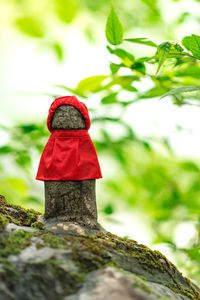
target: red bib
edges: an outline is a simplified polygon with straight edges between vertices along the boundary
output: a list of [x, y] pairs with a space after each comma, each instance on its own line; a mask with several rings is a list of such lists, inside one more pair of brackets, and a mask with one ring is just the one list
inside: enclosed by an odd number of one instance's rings
[[41, 157], [37, 174], [36, 179], [44, 181], [47, 180], [65, 181], [66, 180], [82, 180], [102, 178], [102, 176], [96, 152], [92, 141], [89, 135], [87, 130], [53, 130], [49, 139], [45, 147]]

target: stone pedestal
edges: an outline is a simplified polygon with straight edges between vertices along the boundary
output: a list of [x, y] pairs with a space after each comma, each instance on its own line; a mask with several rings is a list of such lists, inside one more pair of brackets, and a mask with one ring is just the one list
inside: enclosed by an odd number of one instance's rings
[[64, 221], [68, 221], [77, 222], [80, 224], [84, 224], [87, 226], [93, 226], [96, 224], [97, 220], [96, 195], [95, 194], [95, 179], [90, 180], [76, 181], [45, 181], [45, 218], [49, 218], [61, 216]]

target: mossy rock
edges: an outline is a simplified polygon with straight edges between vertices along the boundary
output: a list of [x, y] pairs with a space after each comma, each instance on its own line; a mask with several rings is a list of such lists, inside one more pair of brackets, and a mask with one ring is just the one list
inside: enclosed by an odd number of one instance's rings
[[0, 299], [7, 300], [39, 300], [48, 299], [73, 300], [80, 299], [84, 294], [85, 300], [118, 299], [139, 299], [143, 300], [170, 299], [200, 299], [199, 289], [189, 279], [184, 277], [170, 261], [158, 251], [153, 251], [144, 245], [139, 244], [135, 241], [119, 237], [110, 233], [105, 234], [101, 233], [93, 236], [68, 235], [60, 237], [48, 232], [38, 220], [39, 213], [32, 210], [26, 210], [17, 206], [8, 205], [4, 200], [0, 201], [0, 274]]

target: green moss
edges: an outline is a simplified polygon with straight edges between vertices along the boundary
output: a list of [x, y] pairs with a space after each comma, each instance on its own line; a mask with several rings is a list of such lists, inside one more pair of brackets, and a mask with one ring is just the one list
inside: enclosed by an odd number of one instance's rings
[[172, 263], [167, 260], [167, 258], [158, 251], [153, 251], [144, 245], [140, 244], [133, 240], [128, 240], [124, 238], [119, 237], [110, 233], [106, 234], [100, 233], [95, 236], [79, 237], [66, 237], [67, 240], [71, 240], [72, 245], [73, 249], [73, 258], [80, 268], [82, 272], [86, 273], [103, 267], [114, 263], [109, 254], [109, 252], [119, 252], [125, 255], [130, 255], [136, 258], [140, 265], [151, 274], [155, 274], [156, 271], [160, 273], [164, 272], [168, 274], [171, 279], [172, 283], [168, 285], [167, 283], [163, 283], [172, 290], [176, 292], [187, 296], [192, 299], [196, 299], [200, 298], [200, 293], [196, 290], [192, 284], [188, 282], [188, 288], [183, 288], [176, 280], [175, 274], [177, 273], [177, 269]]
[[31, 227], [36, 228], [40, 230], [44, 230], [45, 228], [43, 223], [38, 221], [37, 221], [33, 223], [32, 222]]
[[101, 239], [103, 244], [107, 247], [119, 252], [123, 253], [125, 255], [130, 255], [136, 258], [140, 264], [143, 268], [153, 274], [155, 270], [157, 270], [161, 272], [168, 272], [170, 269], [170, 273], [175, 274], [173, 273], [177, 270], [176, 268], [172, 263], [167, 260], [167, 258], [158, 251], [154, 251], [145, 246], [146, 245], [138, 244], [136, 241], [123, 238], [117, 236], [110, 233], [106, 235], [102, 234], [97, 234], [97, 236]]
[[4, 278], [9, 280], [11, 284], [15, 283], [18, 279], [19, 277], [19, 273], [16, 268], [8, 259], [4, 258], [0, 258], [0, 263], [2, 266], [2, 271], [1, 269], [0, 274], [1, 280], [4, 279]]
[[[74, 294], [80, 287], [85, 277], [85, 274], [81, 272], [77, 273], [73, 272], [66, 272], [62, 267], [63, 262], [57, 260], [51, 259], [42, 262], [38, 264], [38, 268], [40, 269], [40, 272], [35, 272], [33, 275], [36, 280], [37, 280], [40, 287], [40, 288], [46, 297], [50, 296], [52, 300], [52, 295], [49, 295], [49, 290], [48, 288], [50, 284], [55, 284], [56, 281], [60, 283], [62, 287], [63, 293], [66, 297], [66, 295]], [[54, 299], [58, 299], [58, 295], [57, 297]], [[48, 274], [47, 272], [48, 269]], [[45, 276], [43, 275], [46, 274]]]
[[[150, 294], [154, 293], [153, 292], [151, 288], [146, 284], [145, 284], [144, 280], [146, 281], [146, 278], [144, 277], [145, 279], [141, 278], [141, 276], [137, 276], [137, 277], [135, 275], [131, 275], [134, 277], [134, 281], [133, 288], [136, 288], [137, 287], [143, 290], [144, 291], [145, 291]], [[139, 277], [143, 280], [140, 280], [138, 277]]]
[[2, 232], [5, 228], [9, 222], [8, 221], [8, 220], [4, 215], [0, 214], [0, 232]]
[[7, 223], [13, 223], [20, 226], [30, 226], [37, 221], [37, 219], [40, 214], [40, 213], [34, 210], [30, 209], [25, 209], [19, 206], [15, 205], [8, 204], [5, 200], [1, 199], [0, 200], [0, 216], [4, 218], [4, 224]]
[[6, 257], [11, 254], [19, 254], [21, 250], [22, 250], [28, 246], [30, 245], [30, 240], [33, 235], [34, 237], [34, 233], [21, 230], [13, 232], [8, 238], [5, 237], [0, 239], [0, 255], [4, 257]]
[[47, 246], [54, 248], [62, 248], [66, 246], [67, 245], [66, 240], [61, 238], [57, 237], [54, 235], [48, 232], [49, 233], [45, 233], [42, 237], [43, 242], [44, 240], [44, 245]]
[[86, 274], [91, 271], [96, 270], [105, 266], [112, 262], [113, 263], [114, 263], [111, 259], [111, 257], [102, 242], [101, 242], [96, 238], [92, 236], [68, 236], [65, 238], [68, 242], [72, 243], [71, 244], [73, 259], [77, 266], [80, 268], [81, 272]]
[[184, 295], [194, 300], [199, 299], [200, 299], [200, 292], [199, 294], [197, 290], [197, 294], [195, 291], [195, 295], [191, 290], [187, 289], [183, 289], [182, 287], [176, 288], [175, 288], [168, 286], [170, 289], [176, 293], [179, 293]]
[[147, 281], [147, 278], [145, 276], [141, 275], [137, 275], [137, 277], [138, 277], [144, 281]]
[[37, 249], [40, 249], [44, 247], [45, 246], [44, 243], [39, 242], [38, 241], [35, 245]]

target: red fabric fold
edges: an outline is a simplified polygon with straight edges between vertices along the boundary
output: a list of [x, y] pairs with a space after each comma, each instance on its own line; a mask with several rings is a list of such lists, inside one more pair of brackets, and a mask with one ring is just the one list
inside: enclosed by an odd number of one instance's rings
[[95, 179], [102, 178], [102, 176], [96, 152], [95, 148], [87, 130], [53, 130], [49, 139], [45, 147], [41, 157], [37, 174], [36, 179], [44, 181], [47, 180], [56, 180], [60, 181], [69, 180], [80, 180]]

